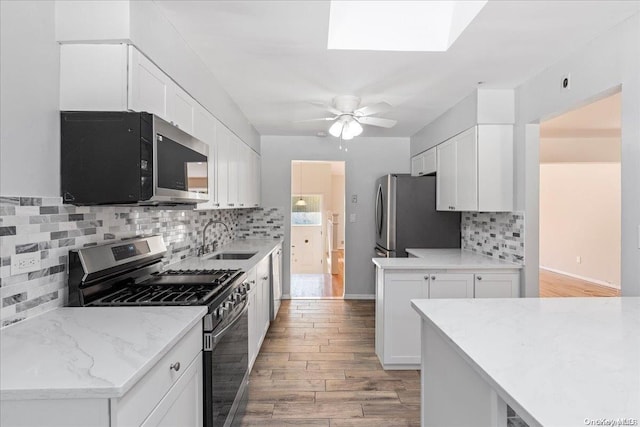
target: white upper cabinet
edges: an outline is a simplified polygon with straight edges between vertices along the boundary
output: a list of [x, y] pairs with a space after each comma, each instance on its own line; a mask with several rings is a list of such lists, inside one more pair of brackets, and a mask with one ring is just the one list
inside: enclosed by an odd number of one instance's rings
[[513, 125], [477, 125], [442, 143], [437, 146], [437, 210], [494, 212], [503, 211], [512, 211], [513, 205]]
[[198, 205], [198, 209], [220, 209], [260, 206], [260, 156], [228, 129], [148, 58], [134, 47], [126, 44], [62, 44], [61, 48], [60, 109], [64, 111], [135, 111], [152, 113], [209, 145], [208, 165], [209, 201]]
[[175, 83], [153, 63], [136, 49], [132, 46], [129, 46], [129, 54], [128, 101], [127, 106], [129, 110], [136, 111], [142, 111], [155, 114], [167, 121], [172, 121], [169, 112], [169, 97]]
[[167, 108], [169, 113], [170, 122], [184, 131], [193, 135], [194, 123], [194, 116], [199, 104], [179, 86], [175, 85], [170, 88], [171, 90], [168, 97], [168, 104]]
[[411, 158], [411, 176], [419, 176], [428, 175], [436, 173], [436, 148], [434, 147]]
[[260, 206], [261, 202], [261, 158], [259, 154], [252, 150], [251, 151], [251, 163], [250, 167], [251, 173], [252, 187], [250, 203], [251, 207], [256, 207]]
[[63, 44], [60, 48], [60, 111], [123, 111], [128, 109], [127, 102], [127, 82], [128, 46], [124, 44], [109, 45]]
[[230, 132], [229, 131], [229, 136], [227, 148], [228, 170], [227, 187], [228, 185], [227, 206], [230, 208], [239, 207], [239, 156], [240, 144], [243, 144], [236, 135]]

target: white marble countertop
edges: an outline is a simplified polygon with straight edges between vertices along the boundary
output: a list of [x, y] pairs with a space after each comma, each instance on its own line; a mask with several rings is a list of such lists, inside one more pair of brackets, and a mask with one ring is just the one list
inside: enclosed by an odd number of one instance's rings
[[[216, 251], [205, 255], [201, 257], [190, 257], [167, 266], [166, 269], [240, 269], [246, 272], [250, 270], [267, 255], [274, 250], [276, 246], [282, 243], [282, 239], [244, 239], [240, 240], [235, 240], [225, 245], [220, 246]], [[208, 258], [222, 252], [236, 252], [245, 253], [258, 252], [252, 257], [245, 260], [213, 260]]]
[[624, 297], [620, 298], [537, 298], [513, 299], [412, 300], [412, 305], [425, 320], [435, 326], [440, 333], [525, 421], [529, 418], [544, 426], [585, 426], [585, 420], [631, 418], [640, 419], [640, 297]]
[[476, 270], [483, 269], [522, 269], [521, 265], [515, 264], [472, 252], [459, 249], [406, 249], [407, 252], [418, 258], [373, 258], [372, 260], [375, 265], [383, 269], [397, 269], [401, 270], [412, 269], [472, 269]]
[[5, 328], [0, 331], [0, 398], [4, 400], [77, 398], [110, 398], [121, 397], [161, 359], [206, 313], [206, 307], [66, 307], [54, 310]]

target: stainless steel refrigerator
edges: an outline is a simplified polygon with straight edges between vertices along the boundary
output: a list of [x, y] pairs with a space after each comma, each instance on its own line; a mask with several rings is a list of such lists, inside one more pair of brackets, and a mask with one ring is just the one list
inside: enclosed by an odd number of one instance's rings
[[461, 238], [460, 228], [461, 216], [460, 212], [436, 211], [436, 176], [413, 177], [407, 174], [391, 174], [379, 178], [376, 183], [375, 223], [376, 229], [376, 257], [407, 257], [406, 248], [460, 248]]

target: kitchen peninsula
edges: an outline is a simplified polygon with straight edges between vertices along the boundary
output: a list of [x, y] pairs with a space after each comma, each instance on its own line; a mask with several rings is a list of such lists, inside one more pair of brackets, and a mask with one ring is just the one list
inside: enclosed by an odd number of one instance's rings
[[491, 300], [412, 300], [412, 306], [422, 319], [422, 357], [421, 426], [449, 425], [453, 413], [458, 425], [483, 425], [506, 426], [507, 404], [530, 426], [638, 425], [640, 418], [640, 314], [640, 297], [617, 298], [539, 298]]
[[411, 309], [410, 300], [425, 298], [433, 299], [446, 298], [516, 298], [520, 296], [520, 270], [522, 266], [460, 249], [407, 249], [410, 258], [372, 258], [376, 268], [376, 352], [384, 369], [418, 369], [420, 365], [420, 317]]

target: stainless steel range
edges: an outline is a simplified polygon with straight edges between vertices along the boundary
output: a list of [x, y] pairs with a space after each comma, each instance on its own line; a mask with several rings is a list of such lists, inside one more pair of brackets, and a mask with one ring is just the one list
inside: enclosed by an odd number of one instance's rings
[[161, 236], [147, 236], [105, 245], [89, 247], [69, 252], [69, 306], [187, 306], [200, 305], [208, 307], [207, 315], [203, 318], [204, 423], [206, 427], [231, 425], [236, 410], [246, 385], [248, 373], [248, 320], [247, 316], [249, 284], [245, 282], [246, 274], [239, 270], [161, 270], [166, 249]]

